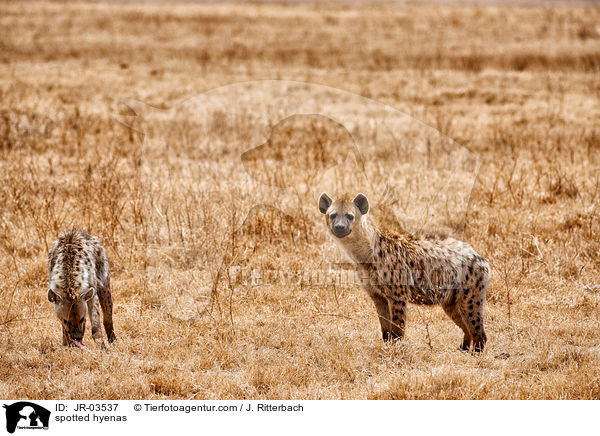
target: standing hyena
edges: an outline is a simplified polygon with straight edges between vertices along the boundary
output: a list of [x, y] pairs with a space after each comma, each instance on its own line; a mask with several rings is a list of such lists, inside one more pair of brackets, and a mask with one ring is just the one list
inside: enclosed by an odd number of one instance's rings
[[88, 312], [92, 328], [92, 337], [104, 347], [99, 316], [99, 303], [102, 307], [104, 328], [110, 343], [116, 339], [113, 327], [112, 314], [112, 303], [110, 289], [109, 266], [104, 248], [96, 237], [75, 230], [71, 230], [62, 235], [53, 245], [50, 251], [48, 260], [49, 280], [48, 300], [53, 303], [56, 315], [61, 322], [63, 331], [63, 345], [82, 346], [82, 340], [85, 329], [85, 316]]
[[324, 192], [319, 199], [319, 210], [326, 215], [326, 222], [336, 242], [365, 275], [364, 287], [374, 302], [379, 316], [384, 341], [399, 338], [404, 336], [407, 303], [426, 304], [440, 304], [448, 315], [464, 331], [463, 349], [467, 350], [474, 340], [474, 351], [482, 351], [486, 341], [483, 320], [483, 311], [490, 274], [489, 263], [476, 253], [469, 244], [449, 238], [438, 238], [434, 237], [420, 238], [411, 234], [391, 234], [381, 231], [368, 221], [369, 202], [363, 194], [359, 194], [352, 200], [344, 197], [334, 201]]

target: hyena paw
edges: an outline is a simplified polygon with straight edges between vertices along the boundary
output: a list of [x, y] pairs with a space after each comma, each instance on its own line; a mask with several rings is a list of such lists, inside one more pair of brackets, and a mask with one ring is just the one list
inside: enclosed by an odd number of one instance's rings
[[385, 331], [387, 332], [383, 332], [383, 338], [384, 342], [386, 342], [398, 340], [402, 338], [402, 337], [395, 332], [391, 332]]

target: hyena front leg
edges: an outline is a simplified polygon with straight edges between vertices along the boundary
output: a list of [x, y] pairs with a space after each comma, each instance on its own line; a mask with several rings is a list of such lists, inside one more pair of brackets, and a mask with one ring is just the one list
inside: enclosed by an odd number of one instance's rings
[[100, 304], [102, 308], [103, 316], [103, 323], [107, 336], [109, 344], [116, 340], [116, 336], [114, 330], [112, 315], [113, 311], [113, 305], [110, 290], [110, 285], [108, 281], [99, 294]]
[[379, 290], [373, 288], [368, 290], [369, 294], [375, 305], [378, 316], [380, 322], [383, 340], [386, 341], [393, 339], [392, 335], [391, 322], [391, 315], [390, 306], [388, 300], [383, 296]]
[[100, 312], [99, 299], [97, 293], [92, 298], [87, 301], [87, 305], [92, 331], [92, 336], [95, 342], [99, 343], [104, 348], [104, 344], [100, 324]]
[[63, 337], [63, 346], [68, 346], [69, 342], [68, 337], [68, 333], [65, 327], [63, 326], [62, 325]]
[[391, 326], [393, 339], [401, 339], [404, 337], [405, 329], [407, 306], [407, 302], [405, 298], [399, 297], [400, 298], [395, 298], [390, 302], [392, 315], [392, 321]]

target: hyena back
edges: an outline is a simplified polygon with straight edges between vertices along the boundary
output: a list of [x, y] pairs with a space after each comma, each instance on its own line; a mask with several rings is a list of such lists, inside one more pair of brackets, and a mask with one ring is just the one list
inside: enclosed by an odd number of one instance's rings
[[50, 250], [48, 262], [49, 278], [48, 300], [54, 304], [55, 313], [62, 325], [63, 333], [63, 344], [71, 346], [76, 345], [81, 346], [86, 324], [85, 316], [87, 311], [92, 327], [92, 338], [104, 346], [100, 324], [100, 306], [102, 307], [104, 328], [109, 342], [116, 340], [112, 318], [112, 302], [110, 288], [109, 266], [104, 248], [96, 237], [77, 230], [71, 230], [59, 237], [55, 242]]
[[462, 348], [467, 351], [473, 342], [473, 351], [482, 351], [487, 339], [484, 328], [483, 311], [490, 275], [489, 263], [474, 251], [469, 244], [451, 238], [431, 237], [421, 237], [407, 233], [390, 234], [380, 230], [368, 220], [369, 202], [363, 194], [359, 194], [352, 200], [346, 196], [334, 201], [324, 192], [319, 199], [319, 209], [326, 217], [327, 225], [341, 249], [365, 275], [363, 285], [375, 304], [379, 317], [384, 341], [402, 338], [404, 334], [408, 302], [419, 304], [439, 304], [464, 334]]

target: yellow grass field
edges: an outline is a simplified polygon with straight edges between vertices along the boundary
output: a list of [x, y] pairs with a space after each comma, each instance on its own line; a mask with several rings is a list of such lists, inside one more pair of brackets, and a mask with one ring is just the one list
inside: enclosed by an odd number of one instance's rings
[[[1, 2], [0, 15], [0, 398], [66, 399], [600, 399], [600, 8], [577, 6], [478, 6], [410, 4], [59, 3]], [[485, 313], [488, 344], [481, 356], [459, 351], [462, 334], [440, 308], [410, 306], [405, 341], [383, 344], [374, 306], [346, 268], [316, 206], [320, 191], [366, 193], [381, 223], [411, 230], [444, 231], [465, 239], [491, 263], [492, 276]], [[92, 343], [88, 321], [85, 350], [63, 348], [59, 324], [46, 297], [48, 249], [59, 234], [73, 225], [98, 236], [105, 245], [111, 266], [116, 341], [106, 353]]]

